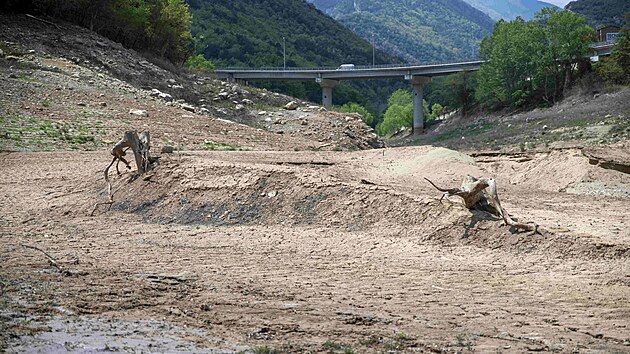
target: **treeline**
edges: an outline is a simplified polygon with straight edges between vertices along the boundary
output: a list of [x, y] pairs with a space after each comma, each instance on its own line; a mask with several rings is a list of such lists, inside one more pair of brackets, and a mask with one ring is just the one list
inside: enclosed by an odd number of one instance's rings
[[194, 52], [193, 39], [190, 31], [191, 17], [187, 4], [182, 0], [5, 0], [4, 4], [0, 6], [3, 11], [19, 12], [53, 17], [81, 25], [122, 44], [126, 47], [153, 54], [167, 59], [174, 63], [181, 64]]
[[585, 17], [570, 11], [547, 8], [536, 14], [536, 20], [526, 21], [519, 18], [510, 22], [500, 21], [496, 24], [493, 33], [481, 42], [481, 58], [487, 61], [478, 72], [478, 83], [476, 93], [476, 100], [491, 106], [518, 106], [543, 101], [551, 104], [557, 101], [571, 85], [575, 77], [581, 75], [590, 69], [589, 44], [595, 40], [594, 30], [585, 24]]

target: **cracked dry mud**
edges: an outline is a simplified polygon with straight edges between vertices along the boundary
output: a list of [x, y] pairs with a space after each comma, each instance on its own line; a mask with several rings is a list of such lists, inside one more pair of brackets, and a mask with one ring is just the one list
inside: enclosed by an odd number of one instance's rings
[[[576, 149], [534, 155], [523, 163], [505, 156], [477, 163], [469, 156], [441, 148], [419, 147], [351, 152], [189, 152], [165, 156], [148, 177], [128, 182], [131, 173], [113, 177], [116, 201], [110, 212], [100, 208], [95, 217], [88, 216], [94, 202], [103, 197], [102, 169], [109, 161], [106, 152], [3, 153], [0, 157], [2, 183], [0, 277], [3, 291], [6, 343], [9, 351], [44, 349], [87, 350], [214, 352], [272, 349], [294, 352], [326, 352], [351, 348], [356, 352], [513, 351], [624, 352], [629, 350], [630, 291], [628, 214], [630, 203], [627, 197], [581, 195], [562, 191], [568, 186], [596, 180], [619, 192], [628, 191], [629, 175], [591, 165]], [[421, 179], [424, 175], [442, 185], [458, 185], [462, 174], [494, 175], [499, 183], [499, 193], [507, 210], [519, 219], [540, 223], [543, 235], [513, 232], [487, 214], [467, 211], [455, 200], [438, 202], [439, 193]], [[64, 275], [49, 264], [42, 253], [19, 244], [39, 247], [75, 273]], [[71, 322], [60, 327], [60, 318]]]

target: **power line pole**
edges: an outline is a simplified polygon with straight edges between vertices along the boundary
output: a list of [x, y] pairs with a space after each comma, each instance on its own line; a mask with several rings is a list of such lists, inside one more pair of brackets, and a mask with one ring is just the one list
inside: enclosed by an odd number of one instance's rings
[[375, 66], [375, 37], [373, 32], [372, 35], [372, 47], [373, 51], [372, 49], [373, 65], [371, 66]]

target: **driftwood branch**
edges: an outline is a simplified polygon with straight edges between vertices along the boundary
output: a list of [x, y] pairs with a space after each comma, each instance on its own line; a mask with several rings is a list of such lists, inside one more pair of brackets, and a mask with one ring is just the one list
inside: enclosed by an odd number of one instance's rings
[[105, 168], [104, 173], [105, 180], [107, 184], [107, 193], [108, 199], [104, 202], [97, 202], [94, 207], [90, 215], [93, 216], [99, 205], [109, 205], [109, 209], [114, 202], [111, 182], [109, 178], [109, 170], [116, 161], [116, 170], [118, 175], [122, 175], [118, 168], [118, 163], [122, 161], [126, 166], [127, 169], [132, 169], [129, 163], [124, 157], [130, 148], [133, 152], [137, 170], [137, 175], [141, 175], [148, 171], [154, 163], [158, 161], [159, 157], [152, 157], [149, 152], [150, 148], [150, 133], [147, 131], [139, 134], [134, 131], [127, 131], [122, 139], [114, 145], [110, 152], [113, 158], [110, 164]]
[[462, 198], [467, 209], [478, 209], [486, 211], [503, 219], [504, 224], [519, 229], [538, 233], [538, 227], [536, 224], [522, 223], [513, 220], [501, 204], [498, 195], [496, 181], [491, 178], [484, 178], [478, 179], [471, 176], [466, 176], [460, 188], [443, 188], [439, 187], [427, 178], [425, 178], [432, 186], [443, 193], [440, 201], [445, 197], [454, 196], [458, 196]]
[[49, 262], [49, 264], [56, 268], [60, 271], [63, 272], [64, 270], [53, 257], [43, 250], [37, 247], [24, 244], [19, 244], [23, 247], [39, 251], [40, 252], [46, 257]]

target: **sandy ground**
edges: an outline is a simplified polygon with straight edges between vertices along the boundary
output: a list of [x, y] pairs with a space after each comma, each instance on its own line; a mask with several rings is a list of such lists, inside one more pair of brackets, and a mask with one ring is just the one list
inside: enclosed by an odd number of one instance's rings
[[[177, 76], [150, 63], [136, 53], [78, 27], [60, 35], [53, 26], [22, 17], [2, 16], [0, 42], [6, 56], [0, 59], [0, 249], [0, 350], [11, 352], [205, 352], [212, 353], [337, 352], [342, 353], [399, 352], [630, 352], [630, 220], [630, 174], [604, 168], [616, 161], [628, 168], [627, 91], [605, 94], [524, 116], [511, 116], [448, 124], [430, 142], [459, 141], [452, 146], [474, 150], [526, 141], [520, 154], [464, 154], [443, 148], [423, 147], [373, 149], [383, 143], [357, 116], [327, 112], [302, 101], [297, 111], [282, 110], [289, 97], [190, 75]], [[102, 205], [90, 216], [96, 202], [106, 199], [102, 170], [112, 160], [107, 150], [129, 129], [151, 131], [154, 155], [165, 145], [175, 146], [176, 154], [163, 154], [159, 166], [139, 179], [126, 169], [121, 177], [112, 173], [115, 203], [109, 209]], [[443, 187], [457, 187], [465, 175], [496, 177], [502, 204], [519, 221], [538, 223], [540, 234], [515, 232], [487, 213], [463, 209], [456, 197], [446, 200], [422, 178], [426, 177]], [[598, 166], [574, 144], [552, 144], [564, 140], [597, 143]], [[168, 102], [151, 96], [151, 87], [169, 92], [177, 100]], [[185, 103], [195, 104], [195, 112], [183, 108]], [[140, 115], [129, 113], [133, 108], [147, 111]]]
[[[420, 147], [348, 152], [188, 152], [164, 156], [160, 165], [146, 177], [130, 180], [131, 172], [114, 178], [115, 202], [110, 211], [102, 205], [92, 217], [88, 216], [95, 202], [104, 199], [102, 169], [110, 160], [105, 152], [2, 153], [0, 199], [0, 280], [3, 303], [4, 344], [9, 352], [75, 350], [236, 352], [240, 351], [333, 352], [522, 352], [526, 351], [629, 352], [630, 285], [629, 175], [593, 166], [577, 151], [565, 150], [518, 159], [503, 157], [477, 159], [443, 148]], [[456, 200], [438, 202], [440, 194], [421, 178], [425, 176], [444, 186], [456, 186], [464, 174], [496, 176], [504, 207], [520, 220], [539, 223], [543, 234], [516, 233], [485, 213], [465, 211]], [[583, 183], [606, 186], [581, 195], [566, 191]], [[56, 260], [58, 268], [51, 265], [42, 251], [22, 246], [35, 246]]]

